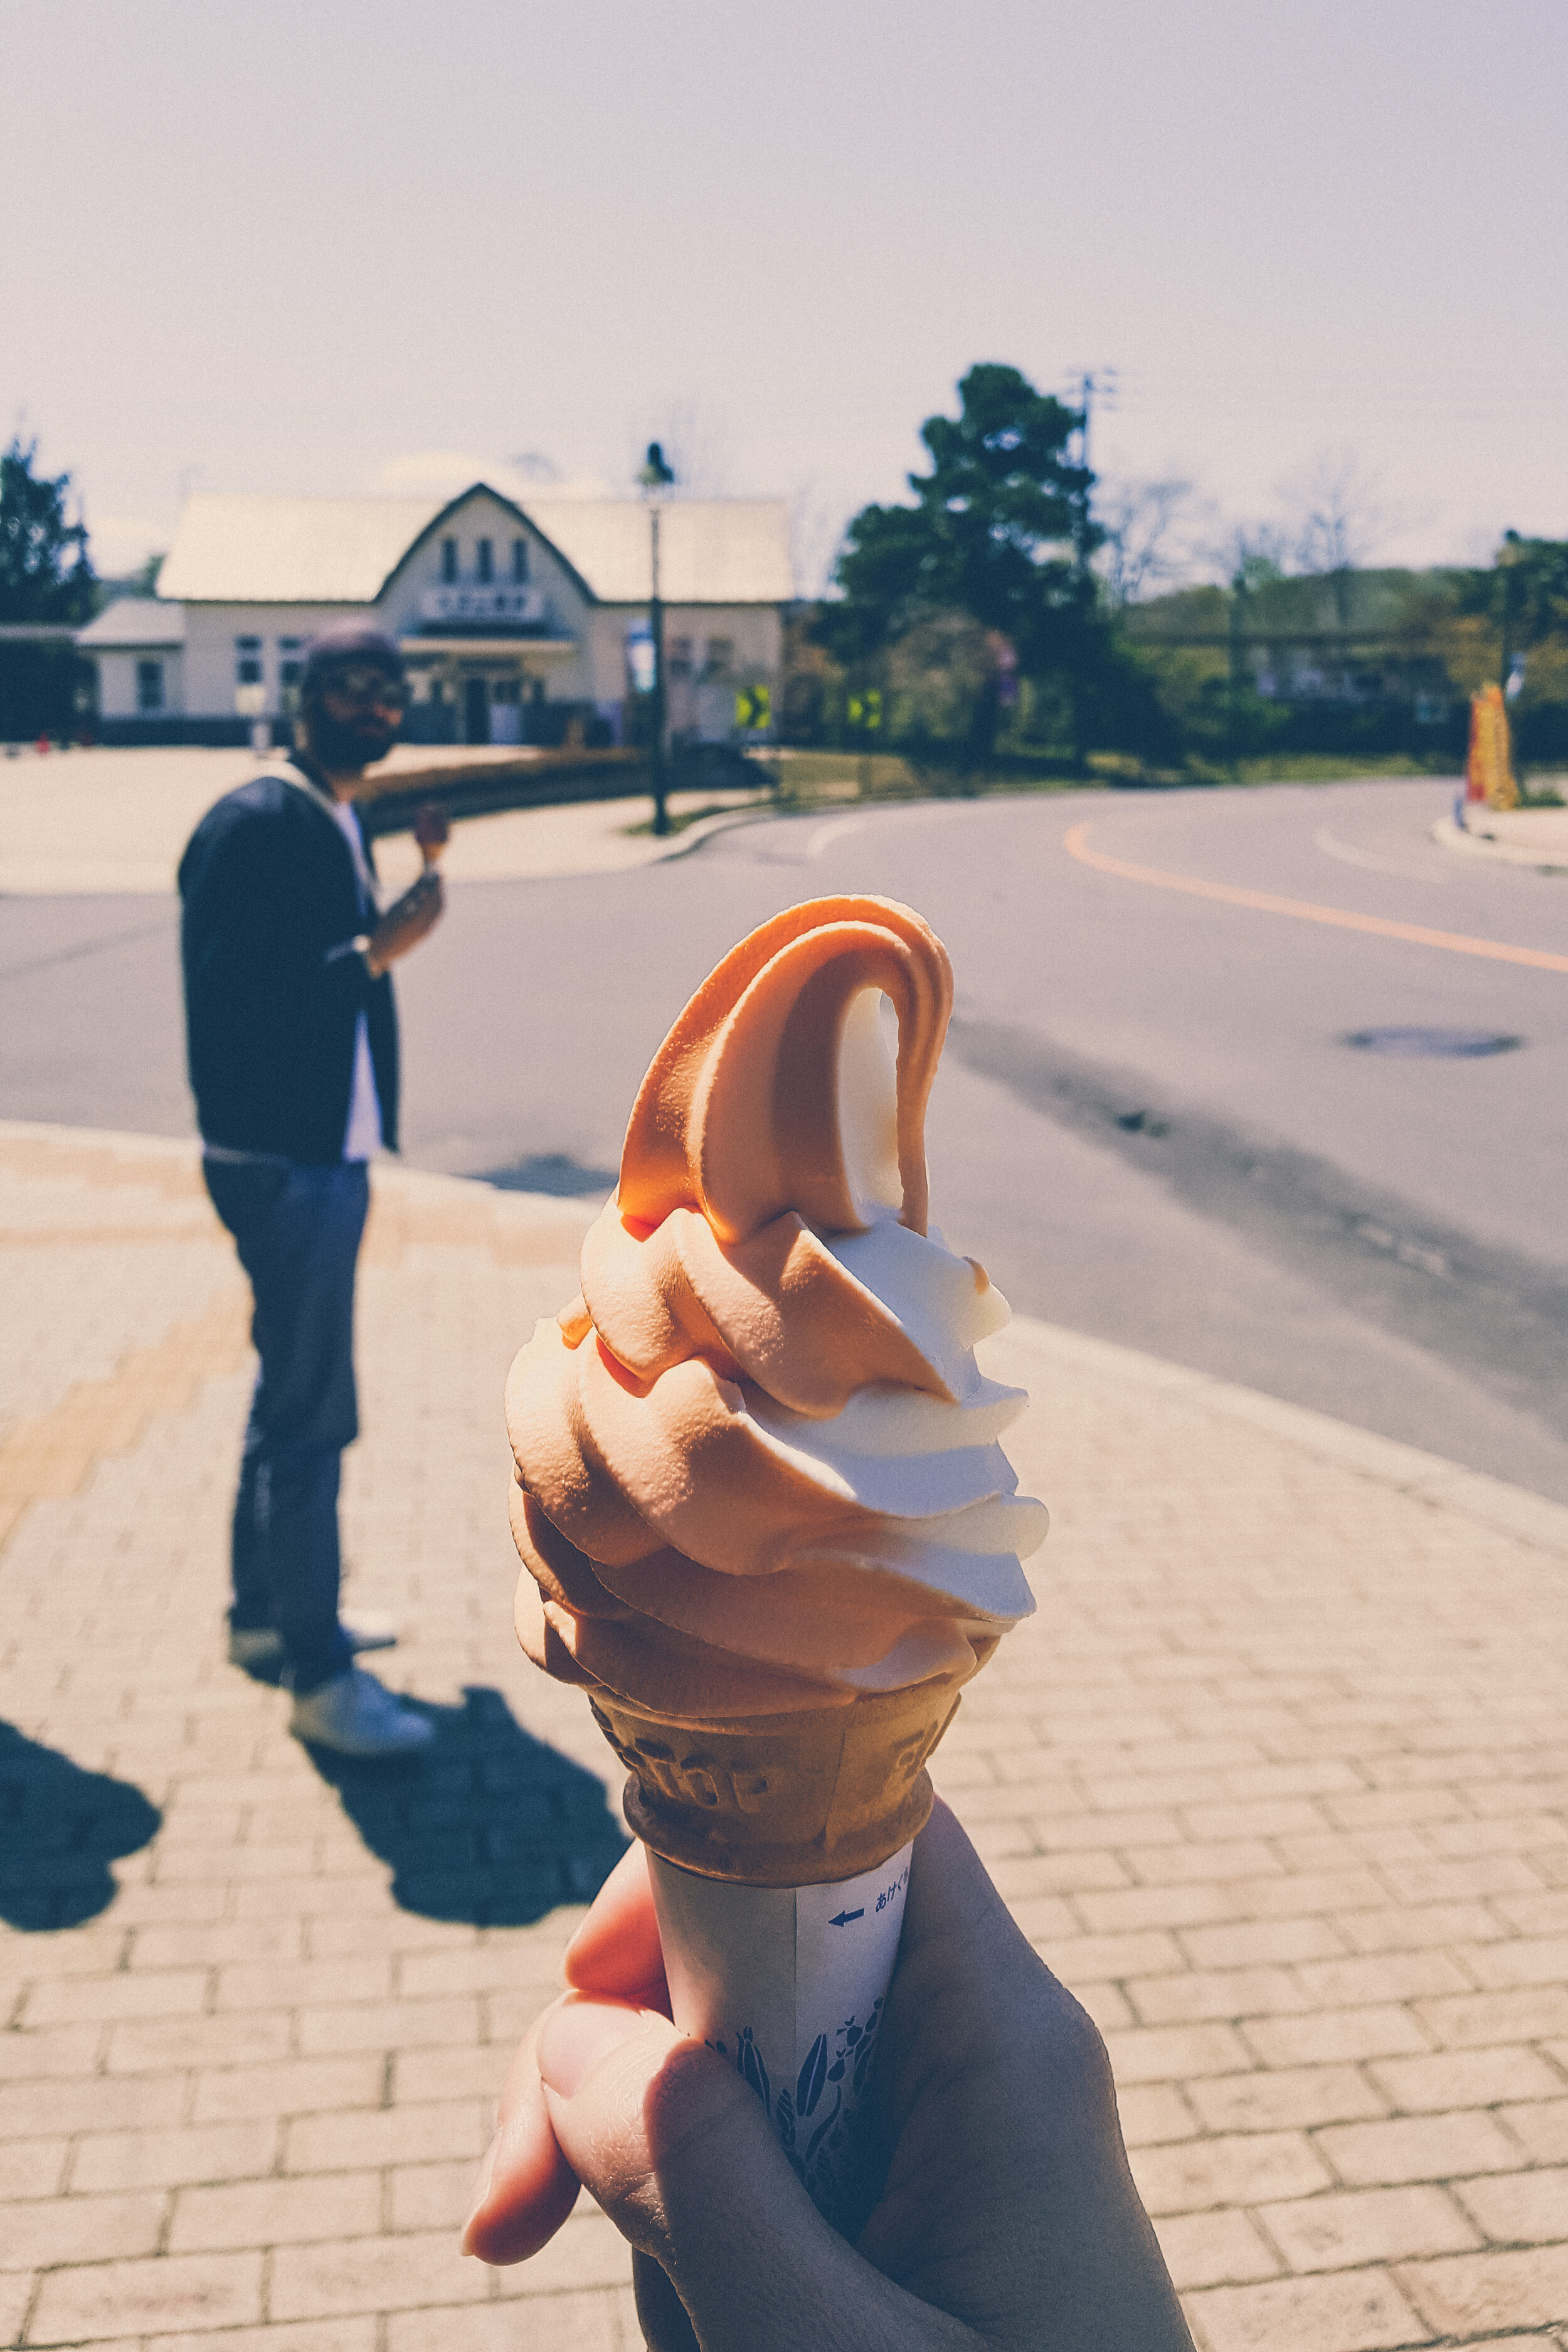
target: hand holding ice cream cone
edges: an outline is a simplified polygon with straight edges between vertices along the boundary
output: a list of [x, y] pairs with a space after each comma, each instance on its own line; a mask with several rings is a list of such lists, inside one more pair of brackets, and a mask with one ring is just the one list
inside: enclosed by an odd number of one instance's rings
[[450, 835], [450, 821], [445, 810], [437, 803], [425, 802], [416, 809], [414, 823], [415, 838], [420, 849], [424, 867], [427, 872], [436, 866]]
[[1129, 2172], [1105, 2051], [1091, 2022], [1024, 1939], [953, 1816], [939, 1803], [916, 1845], [903, 1953], [889, 2004], [874, 2101], [881, 2164], [861, 2176], [851, 2242], [826, 2225], [803, 2192], [742, 2075], [671, 2023], [645, 1850], [634, 1847], [606, 1884], [566, 1952], [568, 1991], [539, 2018], [510, 2068], [464, 2240], [465, 2251], [490, 2263], [516, 2263], [535, 2252], [561, 2228], [584, 2185], [632, 2245], [638, 2317], [650, 2352], [721, 2344], [756, 2352], [799, 2352], [802, 2346], [899, 2347], [899, 2352], [943, 2352], [956, 2342], [1006, 2352], [1038, 2345], [1075, 2352], [1112, 2344], [1143, 2352], [1193, 2352], [1176, 2298]]
[[[842, 898], [790, 909], [742, 941], [695, 995], [657, 1055], [631, 1113], [616, 1194], [584, 1245], [582, 1294], [521, 1351], [508, 1381], [520, 1639], [536, 1664], [586, 1690], [600, 1727], [627, 1768], [627, 1821], [648, 1847], [675, 2019], [727, 2057], [759, 2098], [796, 2171], [825, 2211], [837, 2210], [897, 1950], [911, 1841], [932, 1804], [926, 1764], [973, 1675], [1033, 1602], [1019, 1563], [1046, 1535], [1044, 1507], [1021, 1496], [998, 1438], [1026, 1400], [980, 1373], [973, 1349], [1008, 1312], [982, 1269], [929, 1234], [923, 1120], [952, 1001], [946, 952], [920, 917], [889, 900]], [[879, 1026], [884, 1000], [898, 1022], [896, 1065]]]

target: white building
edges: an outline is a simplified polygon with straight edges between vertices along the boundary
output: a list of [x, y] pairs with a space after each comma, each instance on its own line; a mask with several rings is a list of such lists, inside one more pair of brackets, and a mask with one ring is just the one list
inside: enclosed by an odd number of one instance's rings
[[184, 709], [183, 667], [184, 616], [182, 605], [158, 598], [125, 597], [117, 600], [76, 635], [77, 648], [92, 658], [98, 674], [98, 716], [119, 731], [121, 725], [149, 732]]
[[[310, 499], [201, 495], [189, 499], [153, 599], [121, 599], [79, 635], [79, 646], [97, 660], [102, 731], [121, 740], [235, 733], [254, 719], [285, 719], [304, 643], [331, 624], [357, 620], [395, 636], [407, 661], [414, 700], [405, 732], [414, 741], [622, 740], [628, 697], [649, 681], [650, 510], [642, 502], [532, 496], [527, 509], [479, 482], [455, 499]], [[676, 500], [661, 506], [659, 526], [669, 730], [674, 740], [729, 740], [748, 717], [742, 691], [775, 678], [782, 651], [782, 609], [793, 596], [787, 510], [784, 501]]]

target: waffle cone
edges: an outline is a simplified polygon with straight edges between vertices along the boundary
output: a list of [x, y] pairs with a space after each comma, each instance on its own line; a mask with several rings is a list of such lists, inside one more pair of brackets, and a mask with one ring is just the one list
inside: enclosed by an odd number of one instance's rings
[[846, 1706], [702, 1722], [668, 1722], [601, 1687], [591, 1700], [598, 1725], [629, 1771], [624, 1801], [629, 1826], [656, 1854], [699, 1874], [759, 1886], [792, 1887], [849, 1878], [883, 1862], [920, 1832], [932, 1809], [932, 1789], [925, 1765], [957, 1708], [961, 1685], [951, 1678], [858, 1697]]

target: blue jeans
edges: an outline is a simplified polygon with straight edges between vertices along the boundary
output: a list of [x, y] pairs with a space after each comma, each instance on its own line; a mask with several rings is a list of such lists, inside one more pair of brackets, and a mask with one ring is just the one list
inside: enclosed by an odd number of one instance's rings
[[308, 1692], [347, 1669], [353, 1657], [338, 1615], [341, 1572], [337, 1509], [342, 1450], [358, 1435], [353, 1330], [355, 1265], [368, 1204], [368, 1175], [363, 1161], [324, 1168], [206, 1160], [205, 1182], [217, 1213], [232, 1234], [253, 1290], [252, 1336], [260, 1361], [244, 1442], [232, 1536], [233, 1626], [238, 1631], [272, 1627], [281, 1638], [289, 1680], [297, 1693]]

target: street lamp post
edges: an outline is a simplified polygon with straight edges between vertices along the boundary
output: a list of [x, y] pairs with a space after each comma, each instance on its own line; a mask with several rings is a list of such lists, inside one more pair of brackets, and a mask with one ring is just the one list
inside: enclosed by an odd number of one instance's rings
[[649, 748], [649, 776], [654, 805], [653, 832], [660, 837], [669, 834], [665, 757], [666, 702], [663, 610], [660, 590], [660, 508], [657, 493], [674, 485], [676, 477], [665, 459], [659, 442], [648, 444], [646, 459], [637, 478], [648, 504], [650, 525], [650, 578], [649, 625], [653, 654], [652, 734]]

